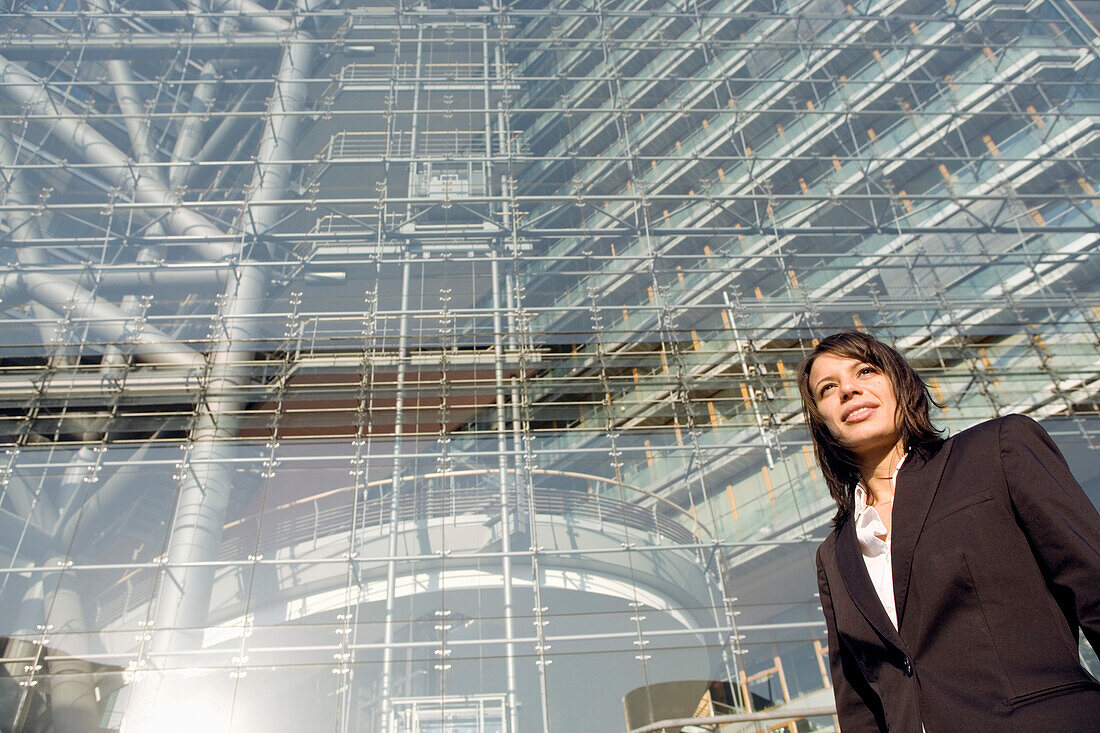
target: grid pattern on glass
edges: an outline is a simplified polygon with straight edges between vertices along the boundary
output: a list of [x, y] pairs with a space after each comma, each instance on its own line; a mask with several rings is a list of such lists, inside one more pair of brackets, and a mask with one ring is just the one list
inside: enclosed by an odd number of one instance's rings
[[831, 703], [812, 556], [833, 511], [802, 429], [794, 369], [817, 338], [841, 328], [870, 329], [899, 347], [927, 377], [949, 431], [1010, 411], [1041, 418], [1095, 493], [1100, 374], [1098, 49], [1095, 25], [1062, 0], [818, 0], [429, 2], [28, 0], [3, 9], [0, 43], [0, 303], [5, 312], [0, 348], [0, 705], [4, 727], [253, 730], [316, 728], [389, 731], [630, 730], [664, 718], [766, 712], [817, 730], [834, 723], [798, 713]]

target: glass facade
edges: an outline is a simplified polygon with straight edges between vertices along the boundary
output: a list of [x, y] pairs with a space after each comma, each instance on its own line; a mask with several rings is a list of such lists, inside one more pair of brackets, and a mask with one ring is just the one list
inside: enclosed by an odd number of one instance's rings
[[28, 731], [321, 730], [399, 732], [629, 731], [663, 719], [771, 711], [770, 730], [834, 730], [813, 558], [833, 511], [803, 429], [793, 371], [817, 339], [840, 328], [870, 329], [907, 354], [944, 406], [935, 419], [951, 432], [1003, 413], [1022, 412], [1044, 421], [1095, 501], [1100, 499], [1100, 220], [1100, 40], [1085, 14], [1067, 0], [262, 0], [12, 0], [0, 15], [0, 300], [0, 729]]

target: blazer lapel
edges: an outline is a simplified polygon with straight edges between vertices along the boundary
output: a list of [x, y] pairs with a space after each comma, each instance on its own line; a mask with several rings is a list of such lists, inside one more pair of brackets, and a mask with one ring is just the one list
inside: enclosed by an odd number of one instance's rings
[[940, 482], [951, 448], [951, 441], [946, 441], [934, 457], [926, 460], [913, 453], [905, 462], [897, 476], [892, 519], [891, 554], [892, 558], [892, 574], [898, 623], [900, 628], [908, 595], [910, 575], [915, 548]]
[[879, 598], [868, 573], [859, 545], [853, 520], [849, 518], [838, 530], [835, 547], [840, 573], [848, 593], [867, 620], [878, 632], [882, 637], [899, 649], [905, 650], [900, 637], [890, 620]]

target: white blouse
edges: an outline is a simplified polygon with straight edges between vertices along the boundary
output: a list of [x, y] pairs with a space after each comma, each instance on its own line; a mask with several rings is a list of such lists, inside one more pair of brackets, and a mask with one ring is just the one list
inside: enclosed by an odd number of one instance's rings
[[[875, 508], [866, 504], [867, 490], [861, 485], [857, 485], [855, 492], [855, 524], [857, 537], [868, 572], [877, 594], [889, 618], [896, 629], [898, 625], [892, 575], [891, 537]], [[892, 488], [896, 490], [896, 480], [898, 473], [908, 454], [898, 463], [890, 479]], [[922, 724], [922, 733], [926, 730]]]
[[[896, 629], [898, 625], [892, 575], [891, 537], [874, 506], [867, 506], [867, 490], [861, 485], [857, 485], [855, 492], [855, 525], [857, 537], [868, 573], [884, 609]], [[902, 457], [890, 478], [892, 487], [896, 489], [896, 477], [906, 457]]]

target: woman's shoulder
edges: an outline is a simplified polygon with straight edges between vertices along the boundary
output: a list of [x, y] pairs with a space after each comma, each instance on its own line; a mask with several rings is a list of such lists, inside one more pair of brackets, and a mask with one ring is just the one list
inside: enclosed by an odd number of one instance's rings
[[981, 422], [968, 428], [948, 438], [953, 447], [996, 445], [1005, 437], [1016, 438], [1025, 438], [1032, 437], [1047, 438], [1046, 432], [1037, 421], [1025, 415], [1019, 414], [1010, 414]]
[[817, 547], [817, 554], [819, 561], [823, 557], [830, 556], [833, 554], [838, 535], [839, 535], [850, 518], [846, 517], [835, 523], [832, 529]]
[[1019, 414], [1010, 414], [981, 422], [948, 438], [943, 447], [948, 450], [949, 461], [953, 463], [965, 463], [988, 464], [992, 461], [1004, 460], [1005, 452], [1027, 447], [1028, 452], [1044, 453], [1057, 448], [1049, 435], [1039, 423], [1030, 417]]

